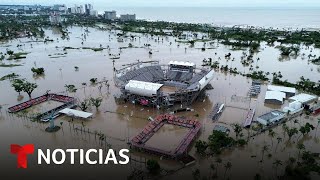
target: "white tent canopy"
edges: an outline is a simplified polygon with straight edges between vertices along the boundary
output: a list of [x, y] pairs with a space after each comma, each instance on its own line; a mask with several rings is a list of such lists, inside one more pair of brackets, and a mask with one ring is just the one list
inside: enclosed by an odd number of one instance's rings
[[157, 91], [164, 85], [162, 84], [154, 83], [139, 81], [134, 80], [130, 80], [125, 86], [125, 89], [129, 91], [130, 93], [143, 96], [151, 97], [157, 94]]
[[88, 118], [92, 116], [94, 114], [82, 111], [75, 110], [73, 109], [66, 108], [58, 112], [64, 114], [65, 114], [69, 116], [73, 116], [83, 118]]

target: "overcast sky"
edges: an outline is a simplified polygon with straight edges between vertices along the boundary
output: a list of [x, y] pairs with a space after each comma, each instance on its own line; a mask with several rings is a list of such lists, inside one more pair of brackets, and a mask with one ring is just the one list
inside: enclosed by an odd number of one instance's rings
[[45, 5], [60, 4], [65, 4], [69, 6], [75, 4], [81, 4], [90, 3], [97, 6], [101, 5], [115, 7], [119, 6], [123, 6], [128, 7], [133, 6], [137, 7], [142, 6], [173, 6], [178, 7], [199, 6], [203, 7], [208, 6], [239, 6], [245, 6], [243, 7], [252, 6], [261, 6], [284, 7], [316, 7], [314, 6], [320, 7], [320, 0], [1, 0], [0, 4], [41, 4]]

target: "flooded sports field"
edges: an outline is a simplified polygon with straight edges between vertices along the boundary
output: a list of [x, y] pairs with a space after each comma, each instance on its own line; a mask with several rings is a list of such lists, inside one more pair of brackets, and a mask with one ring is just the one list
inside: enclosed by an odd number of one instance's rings
[[[0, 78], [12, 73], [18, 74], [20, 78], [35, 83], [39, 86], [32, 92], [32, 97], [39, 97], [47, 92], [66, 95], [77, 98], [78, 103], [91, 98], [102, 98], [102, 104], [97, 108], [91, 105], [85, 110], [93, 114], [93, 118], [81, 119], [65, 116], [59, 116], [54, 123], [62, 127], [57, 133], [48, 133], [44, 131], [49, 124], [31, 121], [22, 115], [18, 116], [8, 113], [7, 109], [16, 104], [29, 100], [28, 94], [21, 92], [20, 94], [14, 90], [9, 79], [0, 81], [0, 103], [1, 107], [0, 118], [0, 152], [7, 151], [4, 147], [8, 147], [11, 143], [23, 144], [34, 142], [41, 148], [57, 147], [66, 148], [111, 148], [116, 149], [129, 148], [128, 141], [142, 131], [149, 122], [148, 118], [171, 111], [129, 103], [119, 104], [115, 102], [114, 95], [120, 94], [120, 89], [116, 86], [113, 78], [115, 69], [123, 68], [125, 64], [152, 60], [157, 61], [161, 64], [168, 64], [171, 60], [192, 62], [196, 64], [197, 68], [201, 68], [204, 59], [211, 58], [215, 61], [244, 73], [250, 72], [250, 66], [242, 66], [241, 57], [249, 51], [245, 49], [234, 50], [216, 41], [208, 42], [196, 42], [194, 46], [179, 42], [176, 38], [169, 36], [155, 36], [128, 32], [126, 37], [120, 40], [116, 30], [103, 31], [95, 28], [74, 27], [68, 28], [69, 38], [63, 39], [56, 29], [46, 29], [45, 33], [52, 42], [44, 42], [34, 38], [22, 38], [0, 43], [0, 52], [5, 53], [9, 49], [17, 53], [22, 52], [27, 53], [25, 58], [17, 60], [2, 60], [2, 64], [11, 65], [13, 67], [0, 67]], [[257, 174], [268, 175], [271, 179], [284, 172], [285, 166], [276, 166], [274, 162], [279, 160], [284, 164], [288, 164], [290, 157], [297, 157], [300, 151], [296, 148], [296, 143], [303, 143], [307, 150], [319, 154], [320, 146], [319, 140], [320, 132], [316, 128], [304, 135], [297, 134], [289, 138], [281, 124], [273, 129], [272, 135], [267, 131], [249, 139], [248, 144], [241, 147], [235, 147], [224, 149], [220, 155], [203, 157], [196, 152], [195, 143], [190, 147], [189, 154], [197, 159], [194, 165], [185, 167], [179, 162], [140, 152], [132, 151], [132, 156], [142, 162], [146, 159], [156, 159], [165, 170], [175, 172], [165, 174], [166, 178], [174, 179], [176, 177], [190, 179], [196, 169], [200, 170], [202, 176], [208, 177], [215, 171], [220, 179], [228, 178], [233, 179], [239, 178], [252, 179]], [[190, 107], [193, 111], [179, 112], [174, 115], [195, 118], [203, 124], [197, 139], [207, 141], [209, 136], [216, 125], [226, 126], [230, 131], [229, 136], [237, 138], [231, 124], [238, 124], [242, 126], [245, 120], [248, 110], [252, 108], [256, 109], [254, 120], [259, 116], [275, 109], [281, 109], [288, 104], [287, 100], [283, 105], [277, 106], [264, 104], [264, 99], [268, 82], [262, 83], [261, 92], [256, 98], [249, 98], [248, 93], [252, 83], [252, 79], [239, 75], [227, 73], [215, 70], [214, 79], [210, 82], [214, 89], [206, 91], [206, 97], [201, 101], [195, 101]], [[320, 67], [308, 61], [308, 54], [319, 55], [319, 49], [311, 48], [301, 45], [301, 50], [297, 56], [291, 57], [282, 57], [279, 50], [275, 47], [261, 41], [261, 48], [253, 56], [254, 61], [252, 68], [257, 71], [271, 72], [279, 72], [290, 82], [296, 82], [302, 76], [316, 82], [320, 80]], [[175, 148], [189, 129], [168, 125], [164, 125], [146, 144], [169, 151]], [[290, 128], [299, 128], [307, 122], [318, 128], [318, 116], [308, 116], [303, 114], [285, 123]], [[47, 101], [27, 110], [33, 112], [43, 112], [62, 104], [55, 101]], [[224, 103], [225, 107], [220, 117], [214, 123], [209, 117], [216, 103]], [[255, 132], [251, 127], [242, 131], [241, 138], [246, 139]], [[43, 67], [45, 71], [44, 75], [36, 75], [31, 71], [32, 67]], [[67, 90], [66, 85], [74, 85], [76, 90], [72, 92]], [[127, 168], [126, 173], [120, 174], [125, 178], [130, 174], [132, 169]], [[138, 163], [132, 163], [131, 167], [144, 167]], [[228, 161], [233, 165], [230, 169], [225, 166]], [[227, 53], [231, 53], [230, 59], [224, 59]], [[91, 78], [98, 78], [96, 83], [90, 82]], [[310, 176], [316, 179], [320, 177], [315, 173]], [[5, 157], [8, 162], [16, 157]], [[44, 168], [43, 172], [49, 172], [51, 168]], [[96, 136], [103, 133], [103, 140]], [[104, 48], [100, 51], [94, 51], [94, 48]], [[209, 167], [213, 164], [217, 168], [213, 170]], [[222, 162], [216, 161], [217, 157], [221, 158]], [[120, 171], [116, 166], [114, 172]], [[35, 167], [29, 167], [35, 172]], [[258, 126], [255, 121], [253, 127]], [[77, 172], [73, 168], [70, 172]], [[10, 141], [5, 137], [10, 137]], [[58, 168], [58, 172], [63, 170]], [[206, 49], [202, 50], [203, 45]]]

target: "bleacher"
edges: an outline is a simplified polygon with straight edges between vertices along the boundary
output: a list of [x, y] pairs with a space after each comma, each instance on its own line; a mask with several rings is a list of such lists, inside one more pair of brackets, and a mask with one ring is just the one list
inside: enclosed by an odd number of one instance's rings
[[168, 71], [167, 75], [167, 79], [170, 80], [178, 81], [183, 82], [190, 80], [192, 77], [193, 73], [189, 72], [177, 71]]
[[165, 81], [162, 83], [166, 86], [170, 86], [179, 88], [183, 89], [187, 88], [188, 84], [180, 82], [174, 81]]
[[146, 66], [148, 67], [144, 67], [137, 69], [136, 70], [127, 72], [127, 73], [119, 78], [121, 80], [125, 82], [127, 82], [130, 80], [135, 80], [149, 82], [156, 82], [164, 79], [164, 74], [161, 68], [161, 66]]

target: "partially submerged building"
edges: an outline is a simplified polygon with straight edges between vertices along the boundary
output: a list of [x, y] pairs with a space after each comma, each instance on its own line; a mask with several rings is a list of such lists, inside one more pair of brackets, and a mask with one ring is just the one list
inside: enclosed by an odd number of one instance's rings
[[213, 129], [214, 131], [218, 131], [228, 134], [230, 133], [230, 129], [227, 128], [227, 127], [220, 125], [215, 125]]
[[140, 62], [133, 64], [131, 64], [127, 67], [115, 71], [115, 81], [117, 86], [120, 87], [122, 93], [121, 97], [126, 101], [136, 104], [139, 104], [149, 106], [166, 107], [173, 106], [176, 102], [184, 106], [188, 106], [201, 95], [203, 95], [209, 82], [214, 78], [214, 71], [210, 69], [197, 69], [195, 63], [176, 61], [171, 61], [166, 65], [161, 65], [156, 61], [151, 62]]
[[289, 98], [289, 101], [297, 101], [303, 104], [307, 104], [317, 101], [317, 97], [315, 96], [303, 93], [302, 93], [300, 94], [299, 94]]
[[286, 97], [286, 94], [284, 92], [276, 91], [266, 91], [265, 100], [264, 102], [268, 104], [274, 104], [281, 105], [283, 104]]
[[257, 118], [257, 121], [263, 125], [271, 125], [280, 121], [284, 119], [285, 115], [285, 113], [281, 111], [277, 110], [274, 110], [272, 111], [262, 115]]
[[303, 107], [302, 103], [298, 101], [294, 101], [294, 102], [289, 103], [289, 105], [283, 108], [283, 110], [285, 113], [289, 113], [291, 115], [297, 114], [302, 112], [304, 108]]
[[291, 97], [295, 95], [296, 93], [296, 89], [291, 87], [279, 86], [272, 85], [268, 85], [267, 88], [268, 91], [273, 91], [282, 92], [286, 94], [286, 97]]

